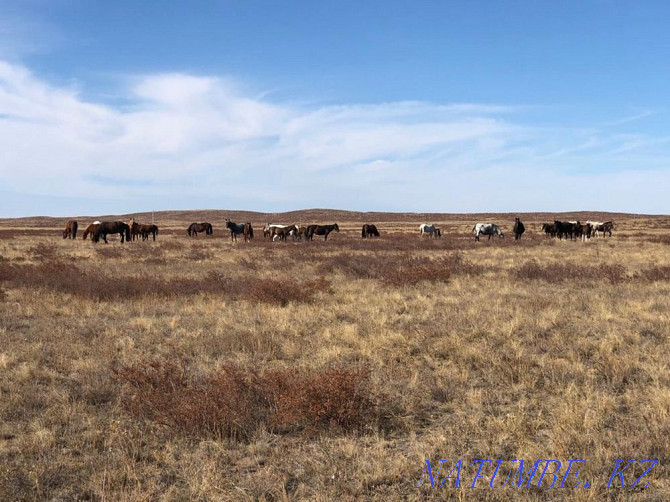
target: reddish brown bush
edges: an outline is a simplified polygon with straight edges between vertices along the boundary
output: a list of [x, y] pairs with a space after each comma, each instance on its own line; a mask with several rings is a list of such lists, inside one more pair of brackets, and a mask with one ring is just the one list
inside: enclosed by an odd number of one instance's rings
[[614, 284], [623, 282], [627, 279], [625, 267], [619, 264], [601, 264], [596, 266], [566, 263], [556, 263], [540, 264], [535, 261], [528, 261], [513, 271], [517, 278], [527, 280], [541, 280], [552, 283], [558, 283], [573, 280], [587, 280], [592, 281], [605, 279]]
[[643, 270], [635, 275], [636, 279], [640, 279], [648, 281], [665, 281], [670, 280], [670, 266], [656, 266]]
[[297, 372], [293, 370], [286, 370], [278, 372], [267, 372], [263, 378], [264, 387], [269, 391], [269, 397], [273, 404], [273, 412], [270, 423], [273, 429], [289, 431], [299, 429], [339, 428], [343, 430], [360, 430], [374, 421], [377, 406], [370, 382], [370, 369], [366, 366], [349, 367], [337, 365], [320, 372]]
[[57, 251], [56, 247], [52, 245], [48, 245], [44, 243], [39, 243], [28, 250], [32, 256], [34, 260], [38, 261], [42, 261], [55, 259], [57, 255]]
[[211, 374], [198, 378], [187, 374], [185, 362], [161, 359], [112, 369], [115, 378], [126, 385], [121, 395], [121, 404], [131, 415], [156, 422], [186, 436], [210, 436], [247, 440], [262, 427], [272, 431], [285, 433], [298, 432], [312, 433], [322, 430], [360, 431], [378, 424], [381, 396], [372, 389], [369, 367], [355, 366], [334, 366], [321, 371], [289, 369], [262, 373], [256, 368], [229, 364]]
[[464, 261], [459, 254], [454, 254], [433, 260], [425, 257], [414, 257], [407, 255], [392, 257], [382, 257], [375, 255], [350, 255], [340, 254], [324, 261], [323, 269], [329, 272], [338, 270], [354, 278], [376, 279], [396, 287], [414, 285], [422, 281], [439, 282], [447, 282], [451, 275], [452, 271], [458, 271], [462, 273], [475, 273], [475, 267]]
[[83, 270], [69, 263], [58, 261], [45, 261], [37, 265], [18, 265], [0, 262], [0, 280], [6, 281], [9, 286], [32, 288], [41, 288], [101, 301], [127, 300], [150, 296], [174, 297], [186, 295], [204, 294], [223, 295], [235, 300], [246, 300], [267, 303], [272, 303], [284, 306], [291, 302], [307, 303], [313, 301], [317, 294], [329, 290], [330, 282], [321, 279], [291, 283], [254, 277], [234, 278], [226, 276], [216, 271], [211, 271], [202, 278], [165, 278], [144, 273], [129, 277], [110, 275], [97, 271]]

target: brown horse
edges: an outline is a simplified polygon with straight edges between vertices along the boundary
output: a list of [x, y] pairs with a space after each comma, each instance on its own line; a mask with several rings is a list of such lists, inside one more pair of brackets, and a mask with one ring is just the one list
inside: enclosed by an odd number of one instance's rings
[[295, 225], [288, 225], [290, 226], [276, 227], [271, 227], [271, 233], [270, 235], [273, 242], [277, 236], [280, 241], [286, 241], [286, 237], [290, 235], [297, 236], [298, 234], [298, 227]]
[[107, 238], [107, 234], [115, 234], [117, 233], [121, 235], [121, 243], [127, 241], [131, 239], [130, 232], [130, 228], [127, 223], [120, 221], [116, 221], [112, 222], [104, 222], [100, 223], [93, 233], [92, 241], [95, 243], [99, 242], [101, 235], [105, 243], [108, 243]]
[[101, 222], [97, 221], [92, 224], [89, 225], [84, 232], [82, 238], [85, 240], [90, 233], [91, 237], [92, 238], [93, 238], [93, 234], [100, 224], [100, 223]]
[[134, 218], [131, 218], [128, 222], [130, 229], [131, 240], [134, 241], [139, 238], [139, 225], [135, 220]]
[[333, 231], [339, 232], [339, 228], [336, 223], [329, 225], [309, 225], [307, 228], [307, 240], [313, 240], [313, 235], [324, 235], [324, 241], [327, 240], [328, 235]]
[[143, 241], [147, 240], [150, 233], [153, 237], [153, 241], [155, 242], [158, 231], [158, 227], [154, 224], [139, 224], [138, 231], [141, 236]]
[[202, 223], [193, 223], [188, 227], [187, 232], [189, 236], [197, 237], [197, 233], [204, 232], [208, 235], [213, 235], [213, 228], [211, 224], [206, 222]]
[[66, 228], [63, 232], [63, 238], [65, 239], [69, 237], [73, 239], [76, 239], [77, 232], [78, 228], [78, 224], [76, 220], [68, 220], [66, 224]]

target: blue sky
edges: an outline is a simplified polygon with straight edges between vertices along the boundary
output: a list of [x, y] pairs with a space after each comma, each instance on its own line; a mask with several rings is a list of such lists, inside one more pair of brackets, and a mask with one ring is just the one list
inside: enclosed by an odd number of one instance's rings
[[314, 207], [423, 212], [612, 210], [646, 213], [670, 212], [670, 135], [668, 131], [670, 64], [670, 36], [667, 31], [670, 3], [593, 0], [574, 2], [503, 1], [433, 2], [295, 2], [219, 1], [162, 2], [59, 0], [0, 2], [0, 216], [104, 214], [151, 210], [217, 208], [280, 211]]

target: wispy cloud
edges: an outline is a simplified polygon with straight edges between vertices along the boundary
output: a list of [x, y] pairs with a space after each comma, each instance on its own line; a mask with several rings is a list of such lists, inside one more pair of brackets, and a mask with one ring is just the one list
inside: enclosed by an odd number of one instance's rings
[[[233, 79], [175, 73], [132, 77], [130, 85], [119, 90], [124, 106], [83, 100], [79, 89], [57, 87], [39, 78], [22, 66], [0, 61], [0, 141], [3, 188], [10, 193], [29, 195], [30, 202], [39, 196], [84, 197], [79, 213], [98, 213], [94, 200], [118, 200], [118, 212], [171, 207], [234, 206], [260, 210], [276, 210], [323, 206], [358, 209], [433, 211], [602, 209], [647, 212], [668, 212], [668, 203], [648, 196], [660, 186], [669, 186], [668, 139], [639, 134], [631, 135], [611, 134], [588, 125], [580, 129], [538, 127], [524, 117], [529, 108], [486, 104], [442, 104], [411, 102], [326, 106], [273, 102], [248, 91]], [[50, 212], [59, 215], [62, 209], [50, 197]], [[18, 209], [25, 214], [34, 213], [29, 206]], [[0, 212], [8, 214], [10, 208], [0, 206]]]

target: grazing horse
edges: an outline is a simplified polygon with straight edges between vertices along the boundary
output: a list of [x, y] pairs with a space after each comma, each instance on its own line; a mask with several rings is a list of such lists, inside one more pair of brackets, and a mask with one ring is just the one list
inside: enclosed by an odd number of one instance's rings
[[524, 232], [525, 232], [525, 227], [518, 217], [515, 218], [515, 223], [513, 229], [513, 231], [515, 235], [515, 240], [519, 240]]
[[69, 237], [73, 239], [76, 239], [77, 232], [78, 228], [78, 224], [76, 220], [68, 220], [66, 224], [66, 228], [63, 232], [63, 238], [65, 239]]
[[421, 237], [427, 235], [430, 237], [441, 237], [441, 231], [433, 224], [421, 224], [419, 228]]
[[362, 238], [380, 237], [378, 236], [380, 236], [379, 232], [377, 228], [374, 224], [364, 224], [362, 228], [362, 235], [361, 233]]
[[82, 238], [85, 240], [90, 233], [91, 237], [93, 239], [93, 235], [96, 229], [97, 229], [101, 222], [99, 221], [95, 221], [95, 222], [89, 225], [84, 232]]
[[328, 235], [333, 231], [339, 232], [339, 228], [337, 224], [323, 225], [309, 225], [307, 228], [307, 240], [313, 240], [313, 235], [324, 235], [324, 241], [327, 240]]
[[298, 227], [296, 225], [282, 226], [271, 226], [271, 237], [272, 241], [278, 240], [281, 241], [285, 241], [287, 236], [297, 236], [298, 231]]
[[107, 238], [107, 234], [115, 234], [117, 233], [121, 235], [121, 243], [127, 241], [131, 239], [130, 232], [130, 228], [127, 223], [120, 221], [113, 222], [103, 222], [99, 224], [93, 233], [92, 239], [94, 243], [97, 243], [102, 235], [104, 243], [108, 243]]
[[266, 237], [270, 237], [270, 239], [274, 241], [274, 237], [279, 234], [277, 234], [277, 230], [283, 229], [289, 227], [288, 225], [284, 225], [274, 224], [268, 223], [264, 228], [263, 232], [264, 238]]
[[493, 235], [499, 235], [499, 238], [504, 238], [504, 235], [497, 225], [490, 223], [478, 223], [473, 227], [473, 231], [475, 235], [475, 241], [479, 241], [480, 234], [488, 235], [489, 241]]
[[237, 235], [243, 234], [245, 243], [249, 241], [253, 238], [253, 230], [252, 226], [249, 222], [237, 224], [226, 218], [226, 227], [230, 230], [231, 234], [231, 241], [237, 241]]
[[138, 227], [138, 231], [141, 236], [143, 241], [147, 241], [150, 233], [153, 237], [154, 242], [158, 233], [158, 227], [154, 224], [140, 224]]
[[203, 222], [201, 223], [193, 223], [188, 227], [187, 232], [189, 236], [196, 237], [199, 232], [204, 232], [208, 235], [213, 235], [213, 229], [211, 224], [207, 222]]

